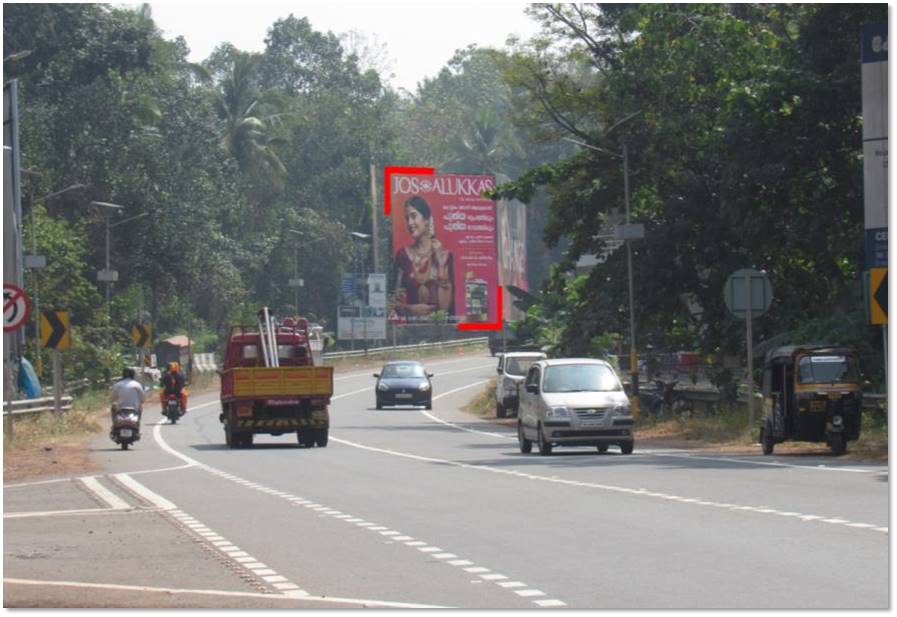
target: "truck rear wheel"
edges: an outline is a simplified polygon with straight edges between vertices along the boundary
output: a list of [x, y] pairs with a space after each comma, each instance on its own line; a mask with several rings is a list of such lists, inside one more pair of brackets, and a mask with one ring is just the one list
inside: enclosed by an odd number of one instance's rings
[[297, 439], [300, 447], [313, 447], [315, 440], [310, 429], [302, 429], [297, 432]]
[[315, 444], [319, 447], [326, 447], [328, 442], [328, 429], [316, 429], [314, 432], [314, 440]]

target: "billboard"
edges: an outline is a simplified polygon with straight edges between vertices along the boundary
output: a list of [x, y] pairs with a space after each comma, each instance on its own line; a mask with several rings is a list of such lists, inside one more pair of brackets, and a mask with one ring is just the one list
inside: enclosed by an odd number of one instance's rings
[[509, 284], [524, 290], [528, 290], [527, 277], [526, 244], [526, 205], [517, 200], [498, 200], [497, 205], [497, 224], [498, 280], [504, 295], [502, 321], [522, 319], [523, 315], [521, 311], [513, 306], [513, 298], [507, 288]]
[[867, 268], [887, 267], [888, 261], [888, 67], [887, 49], [888, 23], [864, 24], [862, 31], [862, 91], [865, 228], [865, 260]]
[[344, 273], [341, 281], [337, 317], [337, 339], [342, 340], [386, 340], [386, 275], [382, 273], [375, 273], [360, 276], [356, 273]]
[[391, 180], [393, 268], [390, 283], [394, 294], [391, 308], [402, 322], [410, 323], [427, 321], [438, 311], [445, 311], [449, 323], [491, 322], [497, 320], [497, 298], [498, 272], [496, 238], [496, 207], [494, 201], [482, 197], [482, 193], [495, 187], [495, 178], [490, 175], [461, 175], [453, 174], [421, 176], [396, 174]]

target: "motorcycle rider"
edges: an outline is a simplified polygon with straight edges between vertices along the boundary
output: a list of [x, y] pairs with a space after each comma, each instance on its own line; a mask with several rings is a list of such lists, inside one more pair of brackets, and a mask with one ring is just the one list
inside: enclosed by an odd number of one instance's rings
[[163, 410], [165, 406], [167, 397], [171, 394], [175, 394], [179, 397], [182, 415], [187, 412], [187, 408], [188, 392], [185, 386], [185, 379], [177, 362], [170, 362], [167, 367], [167, 370], [161, 379], [160, 402]]
[[116, 412], [121, 408], [132, 408], [136, 410], [139, 418], [142, 416], [142, 406], [145, 400], [145, 392], [142, 385], [135, 378], [135, 371], [131, 368], [124, 368], [122, 375], [122, 379], [115, 383], [111, 388], [111, 417], [114, 422]]

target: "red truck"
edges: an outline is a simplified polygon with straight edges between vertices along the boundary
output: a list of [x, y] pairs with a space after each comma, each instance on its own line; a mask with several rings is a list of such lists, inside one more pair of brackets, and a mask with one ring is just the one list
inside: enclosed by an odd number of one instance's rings
[[268, 316], [267, 309], [262, 309], [258, 325], [239, 325], [231, 327], [221, 375], [221, 414], [219, 418], [224, 427], [226, 444], [231, 448], [251, 447], [255, 433], [278, 435], [295, 432], [301, 446], [325, 447], [328, 441], [329, 421], [328, 407], [333, 391], [333, 367], [315, 366], [311, 348], [309, 324], [305, 318], [287, 318], [279, 323]]

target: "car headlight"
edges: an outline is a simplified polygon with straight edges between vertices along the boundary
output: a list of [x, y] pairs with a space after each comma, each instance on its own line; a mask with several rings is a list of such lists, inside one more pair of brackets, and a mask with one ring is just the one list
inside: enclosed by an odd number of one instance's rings
[[624, 416], [631, 415], [630, 408], [626, 405], [616, 405], [613, 410], [613, 416]]
[[384, 392], [389, 390], [389, 386], [386, 384], [381, 382], [377, 387], [378, 389], [379, 390]]
[[425, 382], [424, 382], [419, 385], [419, 390], [422, 391], [427, 391], [431, 388], [430, 387], [429, 383]]
[[563, 406], [557, 407], [552, 407], [548, 410], [547, 415], [549, 417], [569, 417], [570, 413], [568, 408]]

